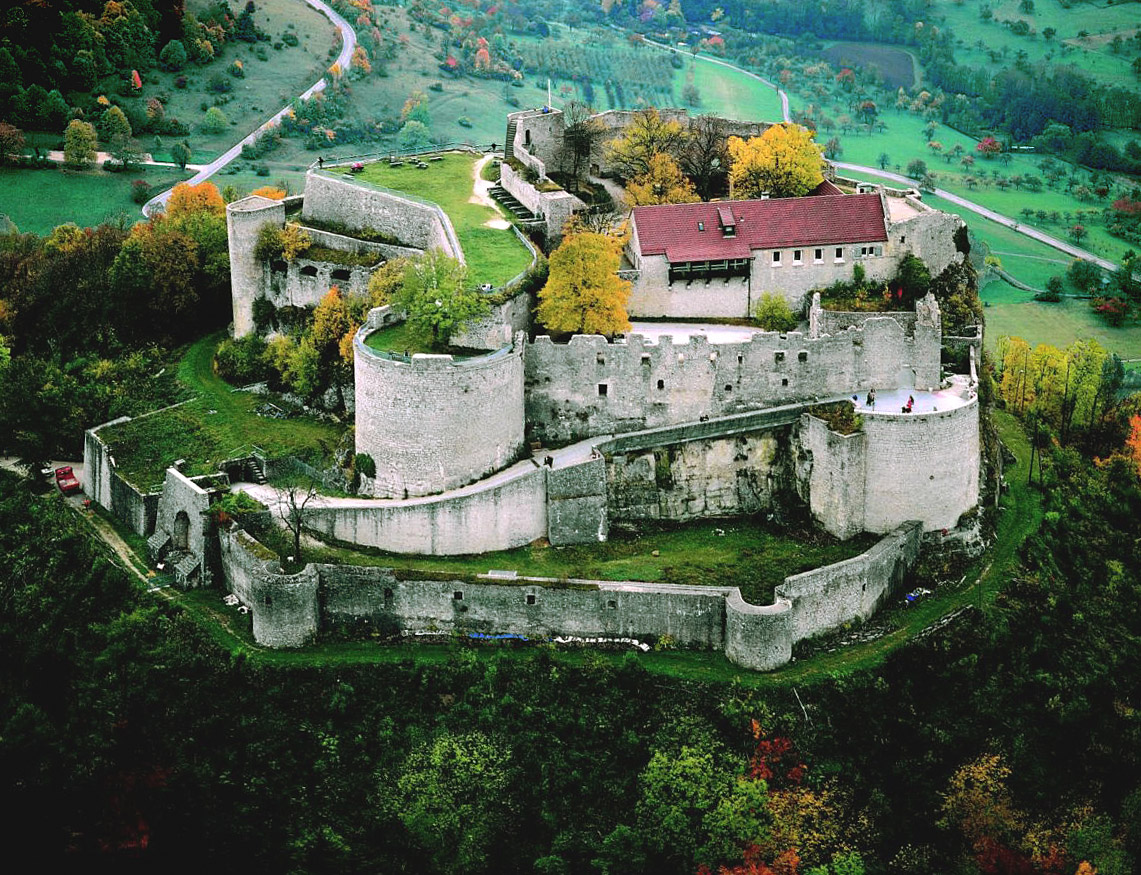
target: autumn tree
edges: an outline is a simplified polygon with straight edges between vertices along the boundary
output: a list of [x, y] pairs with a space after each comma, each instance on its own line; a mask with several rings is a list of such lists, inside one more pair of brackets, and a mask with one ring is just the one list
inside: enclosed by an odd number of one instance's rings
[[403, 282], [404, 273], [408, 265], [408, 258], [395, 258], [387, 261], [373, 272], [369, 279], [368, 290], [369, 302], [372, 307], [379, 307], [391, 303], [399, 290]]
[[798, 197], [808, 193], [823, 181], [823, 156], [809, 131], [796, 124], [778, 124], [767, 129], [762, 136], [744, 140], [738, 137], [730, 137], [728, 145], [731, 160], [730, 175], [731, 194], [736, 197], [745, 198], [758, 197], [765, 194], [775, 197]]
[[96, 160], [97, 148], [97, 136], [94, 126], [89, 123], [74, 119], [68, 125], [64, 134], [64, 154], [66, 163], [73, 167], [87, 167]]
[[686, 135], [681, 122], [663, 119], [655, 108], [636, 112], [622, 135], [609, 142], [606, 147], [606, 154], [619, 176], [626, 180], [648, 172], [650, 160], [657, 154], [678, 155]]
[[631, 207], [662, 204], [688, 203], [700, 200], [692, 183], [687, 179], [674, 159], [666, 154], [659, 154], [651, 157], [647, 170], [632, 179], [627, 185], [626, 194], [627, 203]]
[[130, 153], [131, 138], [133, 134], [131, 125], [122, 109], [117, 106], [111, 106], [102, 115], [100, 122], [107, 149], [114, 158], [122, 163], [127, 163]]
[[551, 254], [548, 281], [539, 292], [538, 319], [547, 329], [559, 333], [601, 334], [608, 337], [630, 328], [626, 307], [632, 284], [618, 276], [622, 240], [605, 234], [586, 231], [568, 234], [557, 249]]
[[7, 163], [11, 158], [22, 154], [25, 142], [24, 134], [20, 129], [6, 122], [0, 122], [0, 165]]
[[179, 183], [173, 188], [165, 210], [166, 216], [172, 219], [203, 211], [219, 216], [225, 216], [225, 203], [217, 186], [209, 182], [203, 182], [193, 186], [186, 183]]
[[488, 304], [478, 291], [468, 286], [466, 266], [435, 248], [420, 256], [409, 260], [405, 267], [400, 289], [394, 296], [393, 304], [406, 313], [408, 325], [416, 333], [428, 340], [434, 348], [444, 348], [452, 336], [473, 320], [487, 312]]
[[603, 129], [601, 124], [594, 116], [590, 106], [580, 101], [569, 101], [564, 108], [564, 170], [567, 157], [570, 161], [569, 174], [576, 185], [580, 181], [584, 170], [589, 167], [591, 153], [595, 143]]

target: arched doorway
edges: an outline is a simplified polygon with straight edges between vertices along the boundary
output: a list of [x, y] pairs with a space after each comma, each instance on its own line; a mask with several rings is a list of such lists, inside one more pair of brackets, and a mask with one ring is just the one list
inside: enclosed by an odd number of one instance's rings
[[188, 549], [189, 524], [189, 517], [186, 511], [179, 511], [175, 518], [172, 545], [173, 549], [177, 551], [184, 551]]

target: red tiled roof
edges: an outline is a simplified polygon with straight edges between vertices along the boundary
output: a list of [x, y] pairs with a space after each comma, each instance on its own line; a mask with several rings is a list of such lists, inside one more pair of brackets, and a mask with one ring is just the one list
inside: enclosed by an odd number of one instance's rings
[[[632, 217], [642, 255], [666, 255], [671, 262], [750, 257], [750, 250], [817, 246], [833, 244], [883, 242], [888, 240], [882, 203], [878, 194], [827, 196], [635, 207]], [[719, 211], [731, 210], [735, 222], [735, 235], [727, 238], [722, 231]]]

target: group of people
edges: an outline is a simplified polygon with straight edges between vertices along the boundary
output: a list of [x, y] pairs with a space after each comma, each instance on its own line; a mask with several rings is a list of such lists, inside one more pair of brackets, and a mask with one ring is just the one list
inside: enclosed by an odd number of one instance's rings
[[[869, 409], [875, 409], [876, 393], [874, 388], [870, 388], [866, 396], [865, 405]], [[902, 407], [901, 412], [906, 413], [911, 413], [914, 405], [914, 397], [909, 395], [906, 404]], [[858, 397], [853, 394], [853, 402]]]

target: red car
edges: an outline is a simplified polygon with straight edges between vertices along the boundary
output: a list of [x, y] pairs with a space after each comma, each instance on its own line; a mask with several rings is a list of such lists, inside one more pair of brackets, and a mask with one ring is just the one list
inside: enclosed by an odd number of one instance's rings
[[80, 481], [75, 475], [71, 466], [63, 466], [55, 470], [55, 476], [57, 485], [61, 492], [65, 494], [69, 494], [80, 491], [81, 487]]

